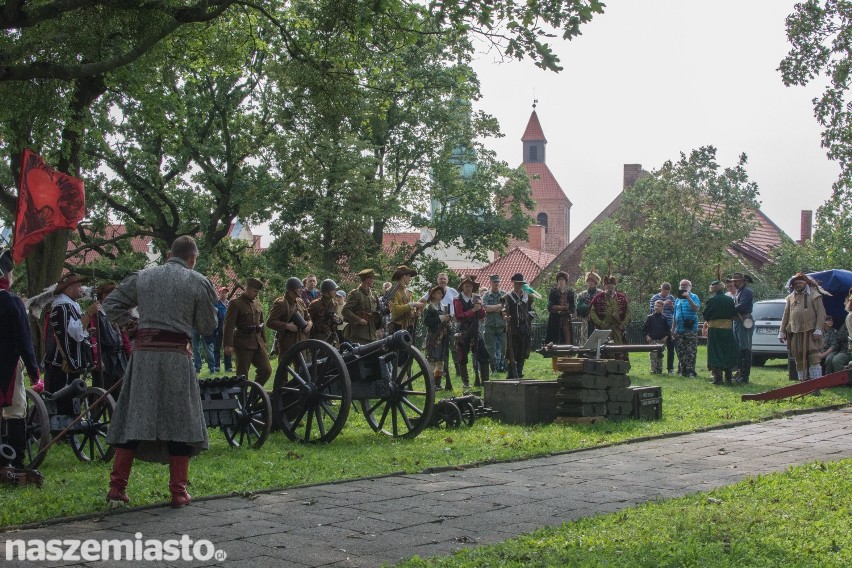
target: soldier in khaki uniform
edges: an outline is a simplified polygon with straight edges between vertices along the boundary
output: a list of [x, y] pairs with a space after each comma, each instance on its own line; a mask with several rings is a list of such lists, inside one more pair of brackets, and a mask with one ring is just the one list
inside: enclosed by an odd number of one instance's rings
[[223, 342], [225, 355], [236, 355], [236, 374], [247, 376], [252, 365], [256, 368], [255, 381], [263, 386], [272, 374], [272, 370], [267, 350], [264, 328], [262, 307], [257, 298], [259, 291], [263, 289], [263, 283], [255, 278], [248, 278], [243, 294], [229, 303], [224, 321]]
[[271, 309], [267, 324], [269, 328], [277, 332], [278, 350], [279, 357], [286, 353], [288, 349], [296, 343], [308, 339], [312, 326], [311, 317], [305, 304], [301, 297], [301, 293], [303, 286], [300, 278], [292, 277], [287, 280], [285, 295], [276, 299]]
[[320, 285], [320, 297], [314, 300], [307, 306], [313, 325], [311, 332], [311, 338], [327, 342], [338, 347], [337, 334], [337, 325], [343, 321], [338, 314], [338, 306], [336, 299], [337, 283], [330, 279], [325, 279]]
[[379, 306], [379, 298], [372, 288], [375, 276], [375, 271], [371, 269], [365, 269], [357, 274], [361, 279], [361, 285], [349, 294], [342, 310], [342, 316], [348, 324], [344, 331], [344, 338], [348, 341], [363, 344], [376, 341], [377, 337], [377, 320], [380, 321]]

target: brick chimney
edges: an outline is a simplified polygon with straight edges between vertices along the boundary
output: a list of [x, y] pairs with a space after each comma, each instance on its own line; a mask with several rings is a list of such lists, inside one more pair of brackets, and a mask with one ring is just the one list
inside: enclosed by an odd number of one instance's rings
[[813, 214], [812, 210], [801, 210], [800, 231], [801, 239], [797, 242], [801, 245], [812, 239], [812, 218]]
[[641, 164], [624, 164], [623, 183], [623, 190], [634, 186], [636, 182], [640, 177], [642, 173], [642, 168]]

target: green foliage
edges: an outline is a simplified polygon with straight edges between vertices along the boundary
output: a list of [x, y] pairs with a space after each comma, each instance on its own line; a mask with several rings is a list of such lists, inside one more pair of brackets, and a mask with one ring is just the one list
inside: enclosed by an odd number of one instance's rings
[[821, 269], [848, 267], [852, 262], [852, 135], [852, 114], [850, 110], [849, 75], [852, 68], [852, 51], [849, 46], [852, 35], [852, 9], [846, 0], [809, 0], [796, 4], [794, 11], [786, 20], [787, 35], [791, 45], [790, 51], [779, 66], [784, 84], [803, 86], [815, 81], [825, 85], [822, 95], [814, 99], [814, 115], [823, 129], [821, 143], [830, 159], [838, 161], [841, 170], [830, 199], [818, 209], [813, 240], [817, 259]]
[[706, 146], [682, 155], [677, 162], [668, 161], [659, 169], [639, 179], [633, 188], [624, 189], [620, 210], [612, 218], [594, 227], [582, 261], [583, 271], [595, 267], [602, 275], [608, 261], [612, 261], [614, 274], [621, 277], [619, 286], [632, 300], [643, 302], [642, 311], [646, 308], [647, 295], [657, 291], [661, 282], [668, 281], [674, 286], [683, 278], [693, 281], [694, 291], [700, 294], [715, 277], [718, 264], [723, 275], [742, 268], [728, 250], [731, 244], [746, 237], [754, 225], [753, 212], [757, 205], [758, 186], [748, 180], [745, 154], [741, 155], [734, 166], [723, 169], [716, 163], [716, 148]]

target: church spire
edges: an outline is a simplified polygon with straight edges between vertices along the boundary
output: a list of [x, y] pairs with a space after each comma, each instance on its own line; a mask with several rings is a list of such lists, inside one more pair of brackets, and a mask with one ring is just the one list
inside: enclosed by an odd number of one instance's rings
[[521, 139], [523, 144], [523, 163], [543, 163], [545, 160], [545, 148], [547, 141], [544, 134], [535, 109], [539, 100], [535, 99], [533, 105], [533, 109], [524, 133]]

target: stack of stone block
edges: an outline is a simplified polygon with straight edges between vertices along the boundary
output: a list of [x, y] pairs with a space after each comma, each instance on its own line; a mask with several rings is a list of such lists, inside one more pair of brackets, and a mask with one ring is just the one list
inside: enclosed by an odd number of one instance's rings
[[608, 360], [560, 358], [557, 362], [557, 370], [561, 371], [557, 381], [559, 385], [556, 395], [556, 421], [565, 423], [592, 422], [605, 418], [614, 419], [630, 418], [633, 413], [634, 392], [630, 388], [630, 380], [627, 374], [630, 369], [630, 362], [620, 360]]

